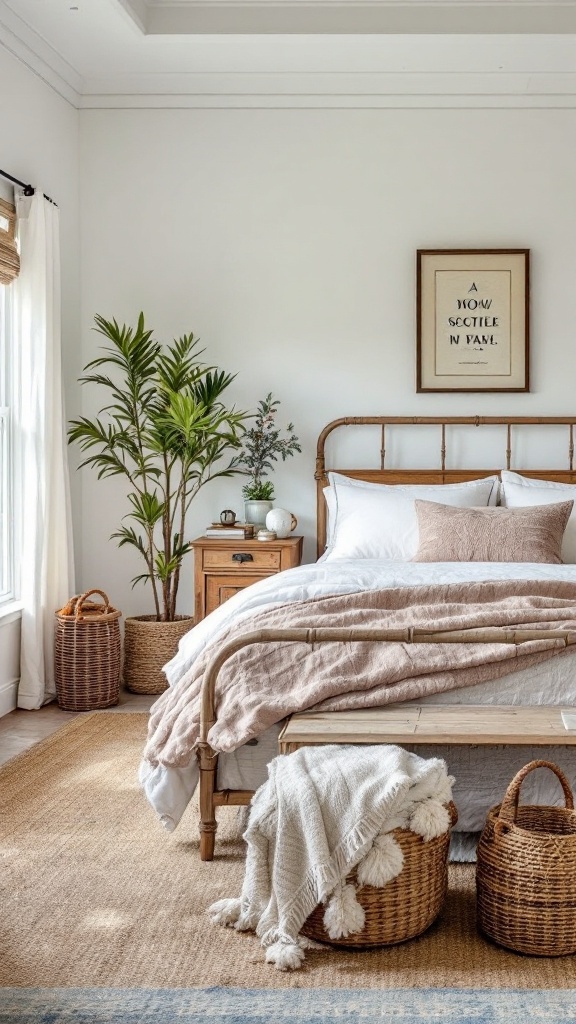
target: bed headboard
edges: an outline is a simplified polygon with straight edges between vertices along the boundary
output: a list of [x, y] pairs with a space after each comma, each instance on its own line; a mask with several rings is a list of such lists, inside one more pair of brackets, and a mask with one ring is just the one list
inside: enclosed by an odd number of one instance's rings
[[[327, 475], [330, 470], [363, 480], [389, 484], [438, 484], [464, 482], [483, 476], [497, 474], [501, 471], [483, 466], [464, 469], [446, 469], [447, 443], [447, 428], [461, 426], [501, 426], [505, 428], [505, 469], [513, 469], [526, 476], [539, 477], [563, 483], [576, 483], [576, 472], [574, 468], [574, 430], [576, 423], [576, 416], [570, 417], [405, 417], [398, 416], [360, 417], [345, 417], [333, 421], [324, 428], [318, 438], [315, 476], [317, 491], [317, 553], [319, 557], [325, 549], [326, 535], [326, 506], [322, 489], [329, 483]], [[439, 430], [439, 467], [435, 469], [387, 469], [385, 463], [386, 457], [387, 429], [403, 426], [437, 426]], [[567, 468], [538, 470], [526, 469], [513, 463], [513, 427], [530, 426], [557, 426], [566, 425], [566, 442], [565, 457], [560, 456], [567, 464]], [[363, 426], [380, 426], [380, 467], [376, 469], [348, 468], [326, 465], [325, 451], [327, 438], [337, 429], [348, 426]]]

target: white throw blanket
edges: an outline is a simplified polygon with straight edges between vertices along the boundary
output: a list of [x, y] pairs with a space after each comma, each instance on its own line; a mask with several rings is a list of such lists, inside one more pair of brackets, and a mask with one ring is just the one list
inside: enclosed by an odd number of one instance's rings
[[354, 886], [343, 884], [348, 873], [358, 864], [358, 883], [381, 886], [401, 872], [403, 860], [401, 849], [389, 832], [398, 827], [410, 828], [428, 840], [448, 830], [449, 816], [446, 804], [451, 800], [452, 777], [448, 776], [444, 760], [423, 759], [396, 746], [333, 745], [301, 748], [292, 754], [275, 758], [268, 766], [269, 778], [253, 797], [245, 839], [248, 845], [245, 876], [240, 899], [222, 899], [208, 908], [214, 922], [256, 932], [266, 950], [266, 960], [283, 970], [299, 967], [303, 959], [305, 940], [299, 939], [300, 928], [317, 904], [327, 902], [324, 923], [331, 938], [338, 938], [362, 930], [365, 914], [356, 899]]

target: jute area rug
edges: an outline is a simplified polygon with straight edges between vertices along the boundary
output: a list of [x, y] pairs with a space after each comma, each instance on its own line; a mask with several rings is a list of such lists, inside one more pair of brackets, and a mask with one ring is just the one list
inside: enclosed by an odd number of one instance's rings
[[[236, 810], [220, 811], [216, 860], [201, 864], [198, 854], [197, 811], [190, 808], [176, 832], [168, 834], [161, 827], [138, 786], [137, 770], [145, 737], [147, 715], [96, 713], [75, 719], [46, 740], [9, 762], [0, 772], [0, 985], [9, 988], [187, 989], [223, 986], [229, 989], [419, 989], [427, 1007], [432, 1020], [432, 1004], [421, 990], [516, 990], [571, 990], [576, 980], [576, 957], [532, 958], [509, 953], [480, 938], [475, 927], [474, 866], [452, 865], [449, 897], [440, 919], [424, 936], [407, 944], [369, 952], [309, 951], [303, 969], [286, 974], [263, 962], [263, 951], [256, 936], [211, 925], [205, 908], [218, 897], [239, 895], [243, 874], [243, 844], [238, 835]], [[509, 1008], [510, 1020], [518, 1018], [519, 1003], [500, 992], [495, 1004]], [[275, 1018], [235, 1016], [234, 1020], [283, 1020], [279, 1001]], [[286, 1005], [286, 1019], [299, 1019], [297, 1004]], [[502, 1019], [477, 1012], [474, 1021]], [[24, 1016], [2, 1016], [0, 992], [0, 1020], [24, 1020]], [[318, 999], [311, 1019], [322, 1021]], [[141, 1008], [138, 1020], [148, 1020]], [[522, 1019], [541, 1019], [529, 1013]], [[561, 994], [548, 993], [552, 1002]]]

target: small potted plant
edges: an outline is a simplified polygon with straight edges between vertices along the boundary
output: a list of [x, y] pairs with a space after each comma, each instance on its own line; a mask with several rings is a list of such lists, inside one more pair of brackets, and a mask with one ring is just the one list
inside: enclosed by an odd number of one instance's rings
[[183, 559], [192, 548], [186, 533], [186, 516], [196, 495], [210, 480], [243, 472], [237, 460], [247, 414], [224, 405], [223, 396], [235, 376], [199, 361], [198, 341], [191, 332], [163, 347], [153, 336], [140, 313], [136, 328], [95, 316], [96, 330], [109, 341], [102, 355], [88, 363], [80, 382], [103, 390], [107, 402], [95, 417], [72, 420], [69, 429], [69, 442], [75, 442], [87, 456], [80, 466], [92, 466], [100, 477], [121, 476], [127, 488], [127, 513], [112, 538], [135, 549], [144, 564], [132, 583], [146, 582], [151, 586], [154, 614], [125, 618], [124, 683], [135, 693], [159, 693], [167, 687], [161, 668], [174, 655], [181, 635], [193, 626], [192, 617], [177, 614], [177, 598]]
[[242, 450], [238, 459], [238, 463], [250, 477], [249, 482], [244, 485], [242, 491], [245, 501], [245, 520], [257, 527], [265, 524], [266, 515], [273, 507], [274, 486], [272, 481], [264, 479], [272, 468], [272, 464], [280, 458], [284, 461], [297, 452], [302, 452], [292, 422], [286, 426], [287, 437], [281, 437], [281, 430], [276, 426], [275, 419], [280, 402], [269, 393], [264, 400], [259, 402], [254, 424], [251, 428], [245, 430], [242, 439]]

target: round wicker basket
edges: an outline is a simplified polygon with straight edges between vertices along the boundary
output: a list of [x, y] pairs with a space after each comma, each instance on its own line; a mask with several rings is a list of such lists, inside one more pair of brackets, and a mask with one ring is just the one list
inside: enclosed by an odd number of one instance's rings
[[[563, 772], [550, 761], [536, 760], [525, 766], [510, 783], [502, 803], [489, 811], [477, 851], [477, 918], [480, 929], [498, 944], [514, 951], [539, 956], [561, 956], [576, 952], [576, 815], [570, 785]], [[525, 775], [539, 767], [546, 767], [555, 773], [562, 785], [566, 802], [566, 807], [531, 805], [518, 806], [519, 790]]]
[[192, 628], [193, 620], [191, 616], [179, 616], [173, 621], [157, 621], [155, 617], [147, 615], [125, 618], [123, 678], [124, 684], [132, 692], [142, 694], [161, 694], [168, 686], [162, 667], [176, 654], [180, 638]]
[[[333, 946], [358, 949], [402, 943], [423, 933], [434, 921], [442, 909], [447, 890], [448, 878], [448, 855], [450, 840], [450, 830], [440, 836], [426, 842], [414, 832], [404, 829], [395, 829], [391, 833], [400, 846], [404, 855], [404, 863], [401, 873], [381, 888], [366, 885], [357, 887], [356, 896], [365, 913], [365, 923], [362, 931], [337, 940], [329, 938], [323, 923], [325, 906], [318, 905], [300, 930], [306, 937]], [[455, 805], [450, 803], [451, 827], [457, 822], [457, 814]], [[346, 881], [356, 884], [356, 869], [348, 875]]]
[[[56, 612], [56, 624], [54, 650], [54, 669], [58, 706], [64, 710], [77, 712], [88, 711], [109, 707], [118, 703], [121, 660], [121, 642], [119, 624], [121, 613], [110, 605], [107, 595], [101, 590], [94, 589], [70, 599], [66, 606]], [[104, 603], [87, 600], [94, 594], [100, 595]]]

